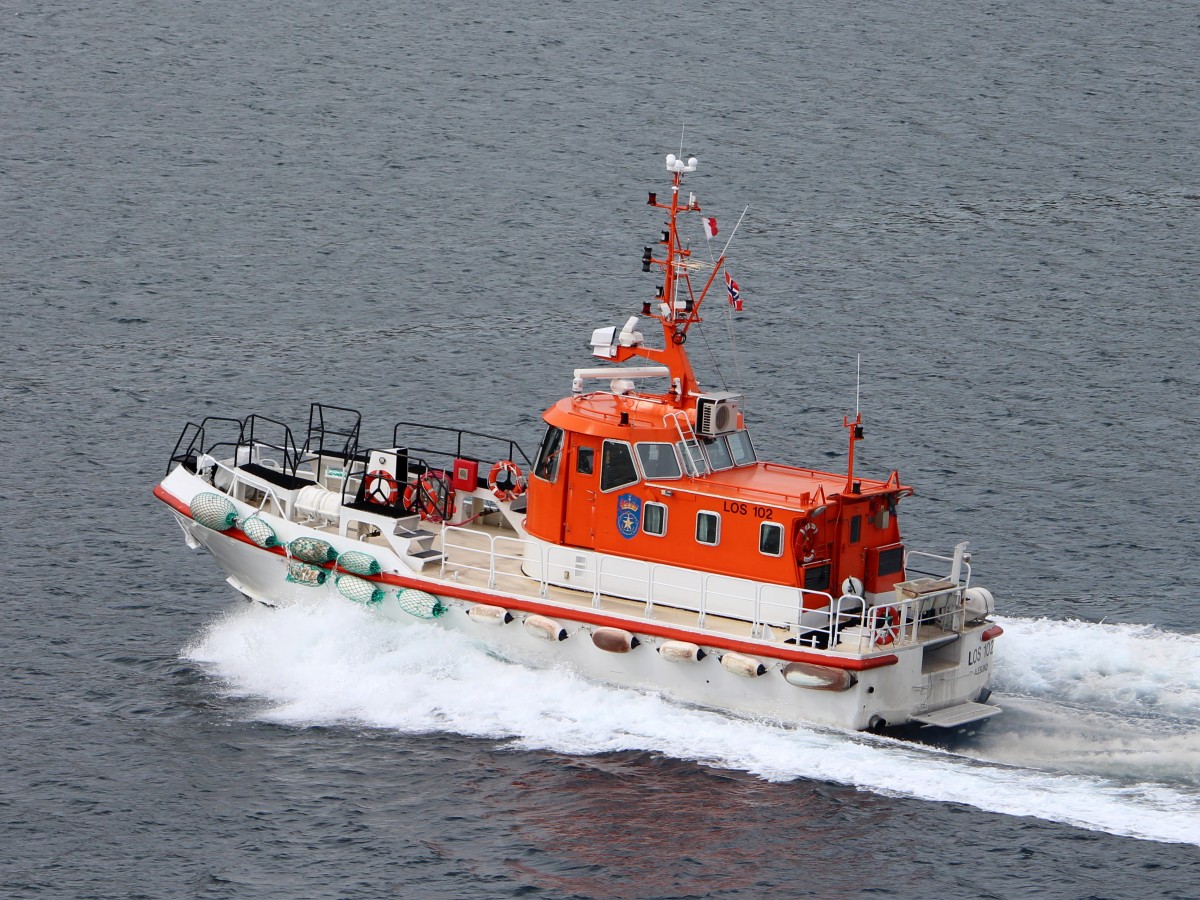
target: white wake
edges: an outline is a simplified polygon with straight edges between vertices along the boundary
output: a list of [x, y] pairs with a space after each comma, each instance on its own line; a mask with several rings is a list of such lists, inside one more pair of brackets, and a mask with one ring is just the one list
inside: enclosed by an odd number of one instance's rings
[[264, 701], [255, 716], [293, 725], [355, 724], [410, 733], [446, 732], [509, 740], [511, 747], [581, 755], [636, 749], [748, 772], [771, 781], [820, 779], [893, 795], [966, 804], [991, 812], [1035, 817], [1115, 834], [1162, 841], [1200, 844], [1200, 637], [1168, 634], [1143, 626], [1006, 619], [997, 652], [996, 697], [1007, 713], [952, 750], [897, 740], [812, 728], [782, 728], [676, 705], [657, 696], [591, 684], [565, 671], [535, 671], [498, 660], [465, 638], [428, 625], [398, 626], [351, 604], [322, 602], [273, 611], [258, 607], [240, 608], [215, 622], [185, 654], [222, 679], [232, 695]]

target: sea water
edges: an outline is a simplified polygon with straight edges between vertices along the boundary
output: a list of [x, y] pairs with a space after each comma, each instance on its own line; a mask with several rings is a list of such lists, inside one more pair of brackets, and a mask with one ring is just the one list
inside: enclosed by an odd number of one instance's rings
[[[496, 897], [1195, 896], [1200, 882], [1196, 601], [1200, 593], [1195, 238], [1200, 222], [1195, 11], [1190, 3], [1021, 2], [968, 8], [931, 3], [672, 5], [274, 3], [231, 6], [202, 1], [160, 7], [118, 2], [7, 7], [0, 30], [0, 311], [0, 545], [5, 549], [0, 892], [13, 897]], [[682, 147], [702, 162], [687, 184], [726, 237], [748, 206], [726, 260], [746, 304], [736, 315], [711, 298], [688, 346], [705, 386], [745, 391], [749, 424], [762, 457], [840, 470], [847, 459], [843, 415], [865, 417], [856, 470], [914, 486], [898, 511], [910, 546], [941, 552], [970, 539], [973, 581], [994, 589], [1004, 630], [993, 660], [998, 718], [949, 736], [920, 731], [885, 738], [747, 721], [498, 661], [481, 648], [427, 626], [400, 628], [338, 603], [271, 612], [245, 605], [151, 495], [184, 421], [256, 412], [304, 427], [312, 400], [362, 409], [365, 443], [389, 442], [394, 421], [414, 419], [510, 435], [531, 451], [540, 436], [540, 411], [566, 392], [593, 328], [623, 323], [655, 290], [638, 261], [661, 224], [644, 199], [667, 185], [661, 158]]]

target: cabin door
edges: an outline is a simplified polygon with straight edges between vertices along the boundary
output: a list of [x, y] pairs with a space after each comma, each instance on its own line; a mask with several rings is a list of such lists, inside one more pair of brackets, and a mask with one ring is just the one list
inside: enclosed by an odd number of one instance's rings
[[852, 502], [844, 498], [840, 506], [834, 555], [837, 562], [834, 574], [838, 584], [833, 585], [840, 593], [844, 590], [842, 586], [847, 578], [857, 578], [860, 583], [864, 580], [866, 553], [865, 531], [868, 527], [869, 502], [864, 499]]
[[567, 511], [564, 529], [564, 543], [575, 546], [593, 548], [595, 544], [598, 491], [597, 452], [595, 446], [580, 441], [572, 447], [568, 459], [569, 465], [567, 495]]

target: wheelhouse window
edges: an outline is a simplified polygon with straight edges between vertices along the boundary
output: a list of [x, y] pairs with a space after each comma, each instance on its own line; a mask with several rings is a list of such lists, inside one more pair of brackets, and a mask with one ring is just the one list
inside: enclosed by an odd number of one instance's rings
[[639, 479], [630, 444], [606, 439], [602, 446], [601, 480], [600, 485], [601, 491], [607, 492], [636, 483]]
[[730, 450], [732, 454], [734, 466], [740, 466], [754, 463], [757, 459], [751, 440], [747, 431], [741, 430], [727, 435]]
[[638, 443], [637, 448], [637, 453], [644, 475], [648, 480], [671, 479], [677, 479], [681, 477], [682, 471], [673, 446], [668, 443]]
[[720, 537], [720, 515], [714, 512], [701, 511], [697, 513], [696, 524], [696, 541], [701, 544], [712, 545], [718, 545]]
[[667, 520], [667, 507], [663, 504], [647, 501], [643, 507], [643, 516], [642, 529], [644, 533], [654, 536], [661, 536], [665, 535]]
[[713, 470], [721, 470], [730, 468], [734, 465], [730, 450], [723, 436], [719, 436], [704, 443], [710, 465]]
[[534, 468], [534, 475], [549, 482], [556, 481], [560, 463], [563, 438], [563, 430], [554, 426], [549, 426], [540, 446]]
[[777, 523], [763, 523], [760, 527], [759, 552], [766, 556], [781, 557], [783, 552], [783, 536], [784, 530], [782, 525]]

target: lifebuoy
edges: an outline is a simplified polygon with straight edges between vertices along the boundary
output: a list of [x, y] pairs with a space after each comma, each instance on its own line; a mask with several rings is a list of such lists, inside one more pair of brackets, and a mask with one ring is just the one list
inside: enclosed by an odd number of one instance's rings
[[870, 615], [870, 625], [875, 633], [874, 643], [883, 646], [892, 645], [900, 637], [900, 616], [898, 610], [894, 607], [888, 606], [876, 608]]
[[386, 470], [371, 470], [367, 475], [364, 482], [364, 498], [369, 502], [381, 505], [393, 505], [400, 496], [398, 485], [394, 476]]
[[445, 478], [435, 473], [430, 472], [421, 477], [417, 483], [408, 485], [404, 492], [404, 506], [408, 509], [416, 511], [422, 520], [438, 523], [453, 517], [456, 508], [454, 502], [454, 490]]
[[488, 486], [497, 498], [504, 501], [509, 501], [524, 493], [526, 485], [525, 479], [519, 467], [509, 459], [495, 463], [488, 474]]
[[809, 520], [798, 530], [796, 538], [796, 551], [802, 562], [806, 563], [811, 561], [815, 556], [815, 548], [816, 540], [819, 530], [815, 522]]

